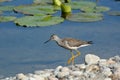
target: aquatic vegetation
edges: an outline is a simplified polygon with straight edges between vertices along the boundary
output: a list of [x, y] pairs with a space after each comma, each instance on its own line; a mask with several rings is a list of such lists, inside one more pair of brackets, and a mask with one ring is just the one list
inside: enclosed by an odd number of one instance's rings
[[120, 11], [112, 11], [108, 12], [109, 15], [118, 16], [120, 16]]
[[12, 11], [14, 8], [14, 6], [0, 6], [0, 11]]
[[70, 3], [73, 10], [74, 9], [80, 9], [84, 7], [91, 7], [89, 8], [93, 7], [92, 8], [96, 6], [96, 3], [95, 2], [87, 1], [74, 1]]
[[61, 6], [62, 2], [59, 0], [52, 0], [53, 4], [53, 5], [60, 6]]
[[98, 21], [103, 19], [103, 15], [99, 13], [75, 13], [77, 14], [73, 14], [67, 17], [67, 19], [71, 21], [82, 22], [89, 22]]
[[64, 21], [64, 19], [60, 17], [59, 17], [48, 15], [44, 16], [27, 16], [20, 18], [17, 19], [13, 22], [16, 23], [18, 25], [28, 27], [34, 27], [39, 26], [40, 27], [53, 25], [58, 24]]
[[10, 1], [12, 0], [0, 0], [0, 2], [3, 2]]
[[0, 14], [2, 14], [2, 11], [0, 11]]
[[12, 21], [16, 19], [16, 17], [12, 16], [0, 16], [0, 22], [5, 22]]
[[95, 7], [83, 7], [82, 6], [81, 11], [86, 12], [97, 12], [95, 13], [105, 12], [110, 10], [110, 8], [103, 6], [97, 6]]
[[14, 11], [18, 12], [29, 15], [38, 15], [51, 14], [55, 13], [57, 11], [54, 11], [54, 7], [50, 5], [21, 5], [23, 6], [18, 6], [14, 8]]
[[[96, 2], [85, 0], [86, 1], [82, 0], [77, 1], [79, 0], [72, 1], [70, 0], [33, 0], [33, 4], [27, 5], [13, 6], [2, 6], [1, 5], [0, 10], [2, 14], [2, 11], [12, 11], [12, 10], [17, 13], [21, 13], [26, 15], [22, 17], [15, 20], [14, 23], [15, 23], [20, 26], [33, 27], [40, 26], [40, 27], [53, 25], [58, 24], [62, 22], [67, 19], [67, 20], [79, 22], [91, 22], [98, 21], [103, 19], [103, 14], [101, 12], [109, 11], [110, 9], [109, 7], [101, 6], [97, 6], [98, 0], [94, 1]], [[61, 15], [59, 17], [57, 16], [52, 15], [57, 12], [60, 11], [61, 11]], [[77, 9], [81, 11], [83, 12], [73, 13], [72, 12], [73, 8], [74, 9]]]
[[51, 2], [51, 0], [33, 0], [33, 3], [38, 4], [46, 4]]

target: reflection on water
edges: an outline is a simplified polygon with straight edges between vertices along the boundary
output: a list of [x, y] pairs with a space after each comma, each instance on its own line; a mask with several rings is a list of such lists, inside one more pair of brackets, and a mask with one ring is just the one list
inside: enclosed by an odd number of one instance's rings
[[[118, 16], [110, 16], [105, 13], [104, 19], [103, 21], [88, 23], [82, 23], [66, 21], [60, 24], [48, 27], [40, 28], [27, 28], [16, 26], [13, 22], [1, 23], [0, 24], [0, 75], [5, 75], [7, 76], [14, 75], [17, 73], [24, 72], [22, 73], [32, 72], [36, 70], [48, 68], [54, 68], [59, 65], [61, 65], [65, 66], [66, 64], [67, 59], [71, 56], [68, 50], [62, 48], [58, 46], [55, 42], [51, 42], [47, 44], [42, 44], [45, 42], [44, 41], [48, 40], [51, 34], [56, 34], [62, 38], [67, 37], [71, 37], [84, 40], [91, 40], [95, 43], [93, 45], [79, 49], [81, 52], [81, 56], [76, 59], [76, 63], [83, 63], [85, 54], [90, 53], [96, 54], [102, 58], [108, 58], [112, 56], [119, 55], [120, 55], [120, 35], [119, 37], [120, 31], [120, 23], [119, 25], [120, 17]], [[119, 4], [120, 6], [120, 3], [109, 0], [100, 0], [99, 6], [101, 4], [106, 6], [111, 7], [112, 10], [118, 10], [120, 9]], [[16, 4], [16, 5], [25, 3], [28, 4], [28, 0], [23, 1], [22, 3], [21, 0], [15, 0], [14, 3], [8, 2], [10, 3], [5, 3], [5, 5], [10, 4]]]

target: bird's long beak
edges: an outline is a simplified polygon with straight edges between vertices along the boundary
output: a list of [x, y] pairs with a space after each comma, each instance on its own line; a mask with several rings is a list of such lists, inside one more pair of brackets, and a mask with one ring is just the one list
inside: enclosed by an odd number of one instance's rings
[[52, 40], [50, 39], [44, 42], [45, 45], [46, 43]]

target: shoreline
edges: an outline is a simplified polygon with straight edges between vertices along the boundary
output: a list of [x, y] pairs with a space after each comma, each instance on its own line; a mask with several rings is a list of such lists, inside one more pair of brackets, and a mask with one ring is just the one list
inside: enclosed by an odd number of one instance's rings
[[120, 80], [120, 56], [115, 56], [108, 59], [102, 59], [99, 57], [93, 54], [87, 54], [85, 57], [85, 62], [81, 64], [77, 64], [68, 66], [58, 66], [54, 69], [47, 69], [34, 71], [34, 73], [22, 74], [24, 73], [19, 73], [14, 76], [8, 77], [1, 79], [0, 80]]

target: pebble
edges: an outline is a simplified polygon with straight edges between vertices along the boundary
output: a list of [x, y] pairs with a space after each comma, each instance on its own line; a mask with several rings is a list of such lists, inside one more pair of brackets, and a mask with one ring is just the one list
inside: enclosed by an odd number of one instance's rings
[[28, 79], [27, 76], [22, 73], [20, 73], [16, 75], [16, 79], [21, 80], [27, 80]]
[[106, 78], [103, 80], [113, 80], [110, 78]]
[[8, 77], [1, 79], [0, 80], [120, 80], [120, 57], [118, 56], [112, 57], [108, 59], [101, 59], [97, 56], [92, 54], [87, 54], [85, 57], [85, 63], [81, 64], [77, 64], [69, 66], [64, 66], [66, 67], [60, 66], [59, 66], [54, 69], [48, 69], [42, 70], [38, 70], [33, 73], [24, 74], [22, 73], [16, 74], [16, 76], [12, 77]]
[[74, 76], [80, 76], [84, 73], [81, 71], [73, 71], [71, 74]]
[[97, 64], [100, 59], [98, 56], [91, 54], [87, 54], [85, 57], [85, 63], [89, 65], [93, 64]]

